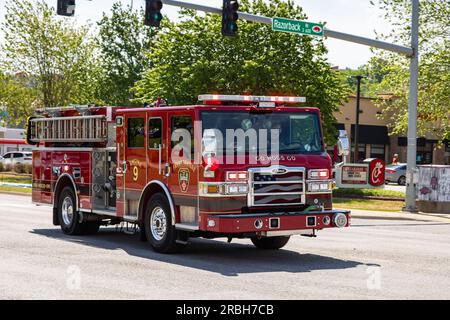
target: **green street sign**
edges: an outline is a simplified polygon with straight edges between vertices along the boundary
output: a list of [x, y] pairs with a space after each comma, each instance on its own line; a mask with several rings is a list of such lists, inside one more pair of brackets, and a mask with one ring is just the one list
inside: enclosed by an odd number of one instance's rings
[[315, 36], [324, 37], [324, 28], [323, 24], [313, 23], [304, 21], [282, 18], [272, 18], [272, 31], [277, 31], [284, 32]]

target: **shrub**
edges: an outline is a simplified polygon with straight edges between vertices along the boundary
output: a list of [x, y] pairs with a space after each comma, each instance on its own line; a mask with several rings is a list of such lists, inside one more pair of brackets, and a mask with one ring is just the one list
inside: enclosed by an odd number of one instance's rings
[[6, 169], [4, 164], [0, 162], [0, 172], [4, 172]]
[[24, 170], [26, 174], [32, 174], [32, 165], [30, 164], [25, 164], [25, 170]]
[[25, 173], [25, 165], [21, 163], [16, 163], [14, 166], [14, 172], [21, 174], [21, 173]]

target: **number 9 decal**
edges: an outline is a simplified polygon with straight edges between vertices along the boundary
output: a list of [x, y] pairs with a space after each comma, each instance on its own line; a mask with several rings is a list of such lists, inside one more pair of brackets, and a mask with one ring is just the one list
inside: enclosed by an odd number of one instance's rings
[[134, 166], [133, 169], [133, 181], [137, 182], [136, 181], [138, 180], [139, 174], [139, 170], [137, 166]]

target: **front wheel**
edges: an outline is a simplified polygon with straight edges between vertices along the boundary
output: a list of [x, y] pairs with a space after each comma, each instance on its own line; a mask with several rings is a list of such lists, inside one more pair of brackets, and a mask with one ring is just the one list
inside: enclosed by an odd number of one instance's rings
[[403, 186], [404, 185], [406, 184], [406, 178], [405, 176], [401, 176], [398, 180], [398, 184]]
[[170, 209], [166, 197], [162, 194], [159, 193], [152, 196], [149, 201], [145, 213], [145, 233], [148, 240], [155, 251], [162, 253], [169, 253], [178, 251], [180, 248], [176, 241], [177, 235], [175, 227], [172, 223], [172, 219]]
[[251, 238], [252, 243], [259, 249], [272, 250], [280, 249], [281, 248], [285, 246], [288, 242], [290, 238], [289, 236], [286, 237], [280, 236], [276, 237], [258, 238], [257, 237]]

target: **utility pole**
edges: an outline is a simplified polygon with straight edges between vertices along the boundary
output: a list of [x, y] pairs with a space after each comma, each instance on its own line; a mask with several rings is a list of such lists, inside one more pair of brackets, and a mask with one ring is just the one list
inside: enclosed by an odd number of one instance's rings
[[354, 138], [354, 163], [357, 163], [359, 159], [359, 124], [360, 108], [361, 88], [361, 81], [363, 77], [363, 76], [359, 75], [355, 77], [357, 80], [357, 87], [356, 108], [356, 116]]
[[418, 85], [419, 63], [419, 13], [420, 7], [419, 0], [412, 0], [412, 16], [411, 39], [411, 47], [413, 51], [413, 54], [410, 58], [410, 77], [409, 90], [408, 113], [408, 136], [407, 157], [406, 190], [406, 203], [403, 211], [415, 213], [419, 211], [416, 206], [416, 194], [414, 178], [417, 174], [416, 158], [417, 154], [417, 118], [418, 96]]

